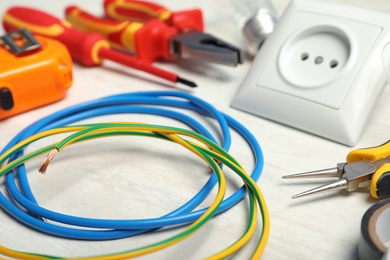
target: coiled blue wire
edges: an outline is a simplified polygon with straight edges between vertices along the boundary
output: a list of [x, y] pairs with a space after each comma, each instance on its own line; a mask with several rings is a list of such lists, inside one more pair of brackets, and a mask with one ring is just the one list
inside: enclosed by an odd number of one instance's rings
[[[241, 124], [229, 116], [219, 111], [206, 101], [184, 92], [170, 91], [152, 91], [148, 92], [137, 92], [114, 95], [73, 106], [50, 115], [34, 123], [23, 130], [12, 139], [1, 152], [1, 154], [19, 142], [38, 132], [71, 124], [81, 120], [104, 115], [128, 113], [152, 114], [172, 118], [184, 123], [191, 128], [212, 140], [219, 143], [225, 150], [229, 150], [231, 143], [231, 137], [229, 127], [233, 129], [243, 137], [253, 152], [255, 165], [251, 176], [256, 182], [260, 176], [263, 166], [263, 155], [260, 147], [255, 137]], [[0, 206], [11, 215], [28, 226], [49, 234], [67, 238], [89, 240], [104, 240], [115, 239], [132, 236], [167, 226], [191, 223], [204, 213], [207, 208], [193, 210], [209, 195], [217, 180], [214, 173], [196, 195], [180, 207], [162, 217], [139, 220], [127, 220], [95, 219], [72, 216], [52, 211], [39, 206], [29, 185], [25, 165], [17, 167], [17, 175], [13, 172], [6, 173], [6, 184], [10, 199], [0, 192]], [[194, 111], [204, 116], [211, 117], [218, 122], [221, 136], [219, 141], [201, 124], [189, 116], [177, 111], [160, 107], [169, 107]], [[223, 201], [218, 210], [218, 214], [232, 207], [245, 197], [247, 189], [243, 186]], [[9, 159], [12, 160], [23, 155], [23, 151], [19, 151]], [[52, 221], [48, 222], [37, 219], [35, 215]], [[20, 188], [15, 184], [17, 179]], [[63, 223], [74, 227], [64, 226]], [[55, 222], [62, 223], [56, 226]]]

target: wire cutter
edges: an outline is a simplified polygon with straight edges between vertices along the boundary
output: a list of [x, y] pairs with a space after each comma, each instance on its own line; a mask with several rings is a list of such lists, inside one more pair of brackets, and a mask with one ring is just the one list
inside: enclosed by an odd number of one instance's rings
[[322, 177], [337, 177], [339, 180], [321, 186], [295, 195], [291, 198], [296, 198], [306, 196], [312, 194], [334, 190], [344, 189], [348, 191], [354, 191], [363, 186], [369, 184], [371, 196], [375, 198], [384, 198], [390, 196], [390, 141], [389, 141], [379, 146], [354, 150], [348, 154], [345, 163], [338, 163], [336, 167], [322, 170], [301, 173], [284, 176], [281, 178], [303, 178], [307, 177], [311, 178]]
[[105, 0], [104, 5], [105, 14], [110, 20], [101, 18], [94, 16], [75, 6], [70, 6], [65, 10], [66, 19], [75, 27], [80, 30], [88, 32], [97, 32], [104, 35], [113, 47], [131, 52], [137, 58], [143, 61], [152, 62], [162, 59], [171, 60], [178, 57], [183, 58], [192, 58], [226, 65], [235, 66], [242, 63], [241, 54], [240, 50], [232, 45], [203, 32], [204, 29], [202, 11], [197, 9], [173, 12], [157, 4], [146, 1], [124, 0]]

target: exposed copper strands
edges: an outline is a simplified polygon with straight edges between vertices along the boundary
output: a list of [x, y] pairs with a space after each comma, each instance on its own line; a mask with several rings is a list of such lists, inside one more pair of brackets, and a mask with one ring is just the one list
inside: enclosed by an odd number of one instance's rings
[[47, 170], [47, 168], [52, 159], [53, 159], [58, 152], [59, 152], [57, 148], [56, 148], [51, 151], [50, 152], [46, 157], [40, 166], [39, 169], [38, 169], [41, 174], [45, 174]]

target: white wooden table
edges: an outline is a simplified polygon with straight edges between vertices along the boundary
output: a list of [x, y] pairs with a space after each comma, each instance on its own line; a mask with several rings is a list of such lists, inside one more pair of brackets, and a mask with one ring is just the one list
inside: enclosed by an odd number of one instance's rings
[[[303, 171], [332, 167], [341, 162], [352, 148], [239, 111], [229, 106], [252, 63], [247, 59], [244, 64], [235, 68], [218, 65], [186, 62], [170, 63], [155, 63], [160, 67], [175, 71], [183, 77], [196, 81], [199, 87], [189, 92], [207, 101], [244, 124], [257, 138], [264, 152], [265, 166], [259, 184], [265, 196], [271, 217], [271, 234], [262, 259], [356, 259], [361, 219], [364, 213], [375, 201], [364, 191], [353, 192], [335, 192], [304, 199], [291, 200], [291, 195], [322, 184], [328, 180], [302, 181], [283, 181], [280, 176]], [[171, 156], [164, 156], [167, 152], [160, 142], [134, 138], [114, 138], [109, 140], [101, 140], [69, 148], [66, 153], [58, 155], [46, 176], [38, 175], [36, 168], [42, 158], [34, 159], [29, 168], [31, 185], [36, 196], [41, 205], [56, 211], [82, 216], [116, 218], [127, 218], [159, 216], [175, 208], [191, 197], [207, 179], [207, 167], [189, 164], [187, 159], [179, 160], [174, 156], [181, 156], [178, 150], [172, 148]], [[8, 119], [0, 122], [0, 147], [4, 147], [14, 135], [35, 121], [56, 111], [81, 102], [118, 93], [141, 91], [174, 89], [174, 85], [144, 73], [107, 61], [103, 67], [87, 68], [74, 65], [74, 83], [64, 100]], [[81, 256], [119, 251], [151, 243], [178, 232], [172, 231], [113, 241], [99, 242], [76, 241], [54, 237], [39, 233], [24, 226], [0, 210], [0, 244], [17, 250], [66, 256]], [[244, 202], [212, 220], [206, 227], [184, 242], [162, 251], [140, 258], [145, 259], [197, 259], [210, 255], [239, 236], [245, 228], [248, 202]], [[242, 47], [241, 38], [232, 20], [211, 1], [201, 0], [191, 3], [186, 1], [170, 0], [163, 4], [175, 10], [198, 6], [204, 10], [206, 31]], [[381, 145], [390, 138], [390, 92], [387, 87], [376, 105], [365, 131], [355, 148]], [[1, 0], [0, 13], [17, 4], [35, 7], [61, 17], [66, 6], [75, 1], [43, 1]], [[241, 139], [235, 136], [231, 152], [244, 165], [250, 169], [252, 161], [250, 152]], [[336, 0], [390, 13], [390, 4], [384, 0]], [[78, 5], [97, 15], [103, 14], [100, 1], [79, 1]], [[129, 120], [153, 123], [178, 124], [159, 117], [132, 115]], [[254, 247], [255, 239], [233, 258], [246, 259]], [[286, 7], [288, 0], [275, 0], [275, 6], [281, 12]], [[112, 116], [101, 120], [118, 120], [124, 117]], [[0, 188], [4, 192], [4, 182], [2, 178]], [[234, 179], [230, 191], [239, 181]], [[188, 91], [184, 86], [178, 89]]]

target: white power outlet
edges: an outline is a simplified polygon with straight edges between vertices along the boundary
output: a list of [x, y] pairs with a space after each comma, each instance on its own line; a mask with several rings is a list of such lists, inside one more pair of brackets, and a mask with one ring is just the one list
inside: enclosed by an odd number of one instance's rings
[[381, 52], [386, 43], [390, 41], [390, 15], [365, 9], [321, 1], [307, 0], [293, 0], [283, 14], [273, 32], [264, 43], [258, 53], [248, 74], [242, 84], [232, 104], [235, 107], [290, 126], [348, 145], [353, 145], [358, 141], [371, 110], [386, 83], [381, 57]]
[[[278, 59], [280, 71], [283, 77], [292, 84], [299, 87], [308, 88], [312, 88], [327, 84], [335, 80], [337, 76], [347, 63], [351, 54], [351, 44], [347, 36], [342, 31], [330, 26], [318, 26], [298, 33], [290, 38], [283, 46]], [[379, 33], [376, 30], [375, 34]]]

